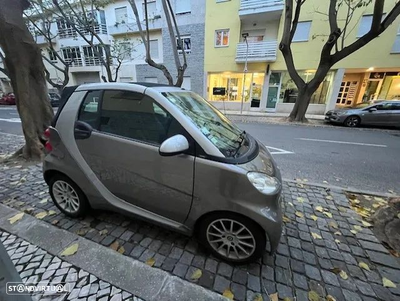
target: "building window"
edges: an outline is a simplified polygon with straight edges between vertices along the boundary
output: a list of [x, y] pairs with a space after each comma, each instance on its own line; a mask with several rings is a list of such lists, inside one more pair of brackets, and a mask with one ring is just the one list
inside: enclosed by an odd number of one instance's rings
[[159, 57], [159, 48], [158, 39], [154, 39], [156, 40], [150, 40], [150, 54], [152, 59], [158, 59]]
[[122, 24], [127, 23], [127, 7], [125, 6], [126, 7], [115, 8], [115, 15], [116, 23], [118, 24]]
[[56, 24], [57, 22], [57, 27], [60, 38], [76, 37], [77, 35], [76, 31], [73, 28], [71, 24], [64, 19], [60, 18], [61, 19], [57, 19]]
[[191, 11], [191, 0], [176, 0], [175, 5], [175, 13], [177, 14], [190, 13]]
[[293, 42], [304, 42], [309, 40], [309, 37], [311, 25], [312, 22], [310, 21], [306, 21], [302, 22], [298, 22], [297, 26], [296, 31], [293, 38]]
[[121, 43], [120, 44], [120, 53], [119, 57], [123, 60], [130, 60], [131, 58], [131, 44], [128, 42], [123, 42]]
[[225, 47], [229, 46], [229, 29], [227, 30], [216, 30], [215, 33], [215, 47]]
[[97, 66], [101, 65], [101, 62], [100, 57], [104, 56], [103, 55], [102, 47], [98, 45], [94, 47], [88, 46], [84, 46], [82, 47], [83, 49], [85, 64], [87, 66]]
[[[357, 38], [358, 38], [368, 33], [371, 28], [372, 24], [373, 15], [363, 15], [358, 29]], [[384, 14], [386, 13], [382, 14], [382, 20], [385, 18], [386, 14]]]
[[[147, 14], [149, 18], [150, 19], [154, 19], [155, 16], [160, 14], [157, 13], [157, 5], [155, 0], [153, 1], [147, 1]], [[145, 3], [143, 3], [143, 18], [145, 21]]]
[[50, 61], [54, 62], [52, 63], [57, 63], [57, 56], [54, 50], [50, 50], [49, 48], [48, 53]]
[[80, 49], [77, 45], [76, 47], [72, 47], [64, 48], [61, 49], [63, 56], [65, 62], [71, 64], [71, 66], [83, 66], [82, 61]]
[[183, 80], [181, 87], [185, 89], [186, 90], [190, 91], [191, 89], [191, 77], [189, 76], [185, 76], [184, 75]]
[[178, 37], [176, 41], [177, 45], [178, 53], [182, 54], [182, 47], [186, 54], [187, 53], [191, 53], [191, 36], [189, 35], [187, 36], [181, 36], [181, 45], [179, 45], [179, 40]]
[[395, 41], [392, 48], [391, 53], [400, 53], [400, 26], [397, 33], [397, 34], [395, 38]]

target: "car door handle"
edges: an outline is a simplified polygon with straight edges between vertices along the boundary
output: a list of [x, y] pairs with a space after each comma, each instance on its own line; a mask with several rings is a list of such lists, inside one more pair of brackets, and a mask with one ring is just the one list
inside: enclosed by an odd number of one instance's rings
[[88, 123], [81, 121], [76, 121], [75, 124], [74, 131], [74, 135], [75, 139], [86, 139], [90, 137], [93, 130], [92, 125], [91, 127]]

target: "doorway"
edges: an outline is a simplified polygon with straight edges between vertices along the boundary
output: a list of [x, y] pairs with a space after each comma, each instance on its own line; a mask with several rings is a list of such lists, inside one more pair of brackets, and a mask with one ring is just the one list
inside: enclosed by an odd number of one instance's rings
[[270, 76], [266, 107], [268, 111], [275, 111], [279, 96], [281, 84], [281, 73], [277, 72], [272, 72]]
[[383, 79], [369, 79], [367, 83], [367, 84], [364, 95], [363, 96], [363, 102], [367, 102], [372, 100], [376, 100], [378, 97], [380, 90], [382, 86]]

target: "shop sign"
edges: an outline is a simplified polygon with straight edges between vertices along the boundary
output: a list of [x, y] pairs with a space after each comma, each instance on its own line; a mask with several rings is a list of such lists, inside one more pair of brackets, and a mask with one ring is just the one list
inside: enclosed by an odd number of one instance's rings
[[213, 95], [226, 95], [226, 88], [224, 87], [214, 87], [213, 90]]
[[385, 73], [383, 72], [375, 72], [370, 74], [370, 79], [383, 79], [385, 75]]

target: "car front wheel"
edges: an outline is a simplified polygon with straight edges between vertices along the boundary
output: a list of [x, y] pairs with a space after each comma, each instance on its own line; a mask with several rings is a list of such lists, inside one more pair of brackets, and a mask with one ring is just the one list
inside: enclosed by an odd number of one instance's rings
[[357, 116], [350, 116], [346, 118], [344, 122], [344, 125], [348, 127], [355, 127], [359, 126], [361, 121], [359, 117]]
[[202, 220], [199, 229], [199, 237], [204, 246], [215, 256], [227, 261], [240, 264], [252, 262], [258, 259], [264, 254], [266, 246], [266, 237], [265, 233], [256, 223], [249, 219], [240, 215], [232, 213], [227, 213], [223, 214], [213, 214], [208, 216]]
[[67, 216], [76, 217], [84, 215], [88, 211], [90, 207], [86, 197], [82, 191], [72, 180], [65, 176], [60, 174], [55, 174], [49, 182], [49, 191], [53, 201], [58, 208]]

